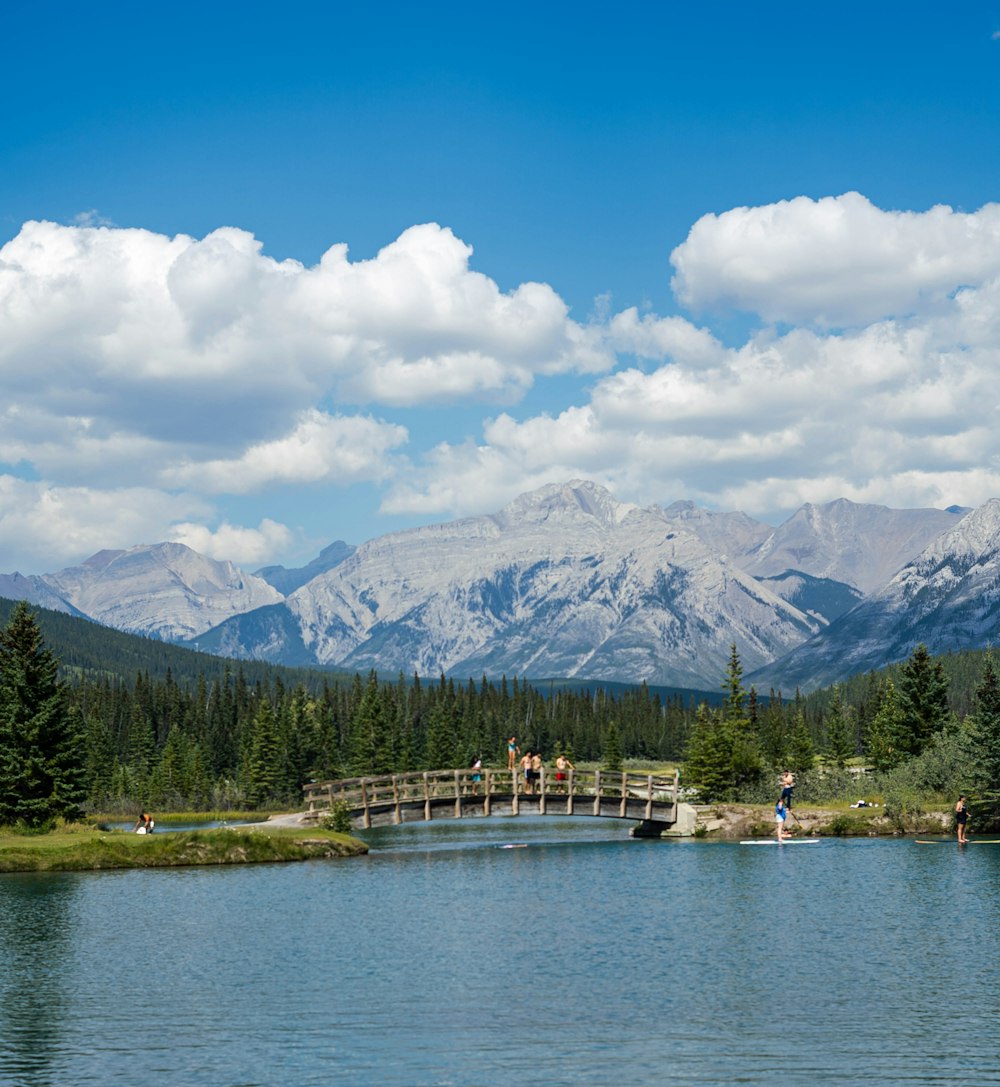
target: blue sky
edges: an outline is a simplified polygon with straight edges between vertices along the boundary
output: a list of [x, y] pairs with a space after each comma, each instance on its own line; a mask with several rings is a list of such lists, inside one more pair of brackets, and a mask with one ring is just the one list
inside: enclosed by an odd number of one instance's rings
[[624, 3], [613, 9], [559, 4], [342, 4], [80, 5], [6, 2], [0, 15], [0, 392], [0, 571], [44, 572], [80, 561], [98, 549], [175, 539], [247, 566], [303, 563], [334, 538], [355, 542], [411, 525], [490, 511], [541, 483], [587, 477], [640, 504], [684, 499], [777, 522], [801, 504], [844, 497], [896, 506], [978, 504], [1000, 492], [996, 410], [1000, 399], [1000, 4], [697, 5]]

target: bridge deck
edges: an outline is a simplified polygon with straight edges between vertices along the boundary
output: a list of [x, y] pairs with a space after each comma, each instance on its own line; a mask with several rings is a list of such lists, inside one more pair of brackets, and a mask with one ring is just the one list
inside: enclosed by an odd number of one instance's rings
[[305, 785], [304, 792], [309, 814], [318, 819], [325, 811], [342, 810], [357, 829], [431, 820], [496, 816], [516, 816], [521, 814], [618, 818], [639, 822], [646, 833], [657, 834], [677, 822], [678, 775], [668, 779], [647, 774], [568, 770], [562, 780], [543, 769], [539, 780], [530, 791], [517, 771], [488, 769], [477, 771], [461, 769], [356, 778]]

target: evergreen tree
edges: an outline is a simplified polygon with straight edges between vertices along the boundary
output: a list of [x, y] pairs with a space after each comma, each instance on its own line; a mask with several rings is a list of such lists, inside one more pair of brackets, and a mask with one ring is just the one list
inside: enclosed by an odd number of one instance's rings
[[933, 662], [925, 645], [919, 643], [901, 669], [899, 681], [899, 700], [901, 717], [898, 747], [907, 756], [918, 756], [933, 736], [945, 726], [948, 720], [948, 687], [941, 662]]
[[736, 798], [756, 783], [762, 775], [763, 766], [759, 742], [745, 708], [747, 696], [742, 684], [743, 669], [735, 644], [733, 644], [723, 687], [727, 692], [725, 704], [725, 742], [728, 748], [728, 757], [730, 768], [730, 780], [727, 792], [732, 798]]
[[613, 719], [605, 730], [603, 748], [602, 769], [611, 772], [620, 772], [623, 767], [623, 758], [620, 734], [616, 724]]
[[895, 686], [890, 678], [886, 678], [880, 703], [870, 724], [866, 741], [866, 752], [876, 772], [883, 772], [899, 764], [905, 758], [898, 745], [903, 719]]
[[839, 769], [844, 769], [847, 761], [854, 753], [853, 733], [843, 701], [841, 686], [839, 684], [834, 687], [832, 700], [826, 718], [826, 751], [828, 759]]
[[278, 729], [274, 712], [268, 699], [263, 697], [254, 718], [246, 770], [246, 798], [254, 808], [282, 799], [281, 782], [281, 755]]
[[975, 761], [979, 775], [976, 786], [995, 800], [1000, 801], [1000, 683], [994, 669], [992, 655], [986, 657], [981, 683], [976, 692], [976, 709], [971, 724], [972, 739], [975, 745]]
[[41, 827], [58, 817], [76, 818], [86, 794], [85, 779], [86, 754], [83, 724], [80, 713], [71, 713], [63, 688], [57, 678], [58, 660], [45, 646], [35, 618], [25, 602], [18, 602], [5, 629], [0, 633], [0, 823], [21, 823], [30, 827]]
[[802, 707], [800, 703], [796, 708], [787, 761], [791, 770], [798, 778], [813, 770], [815, 754], [815, 750]]
[[689, 737], [683, 764], [683, 774], [685, 783], [697, 788], [701, 801], [710, 803], [725, 797], [731, 785], [731, 767], [729, 747], [726, 740], [724, 723], [720, 715], [710, 710], [706, 703], [701, 703], [696, 712], [695, 721]]

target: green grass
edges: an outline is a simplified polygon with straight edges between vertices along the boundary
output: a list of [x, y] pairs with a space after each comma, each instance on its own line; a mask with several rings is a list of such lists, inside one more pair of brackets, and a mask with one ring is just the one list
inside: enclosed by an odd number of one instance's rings
[[35, 871], [67, 871], [279, 862], [358, 855], [368, 851], [365, 844], [349, 836], [318, 828], [283, 827], [264, 824], [258, 826], [142, 835], [75, 825], [61, 828], [47, 834], [0, 833], [0, 873]]

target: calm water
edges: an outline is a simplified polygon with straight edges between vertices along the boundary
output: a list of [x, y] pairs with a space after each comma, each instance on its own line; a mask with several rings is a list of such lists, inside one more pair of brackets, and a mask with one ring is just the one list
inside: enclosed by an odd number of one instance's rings
[[633, 841], [619, 822], [527, 820], [470, 822], [371, 833], [368, 859], [254, 867], [0, 877], [0, 1083], [22, 1087], [92, 1085], [372, 1085], [744, 1084], [999, 1085], [1000, 977], [996, 941], [1000, 920], [1000, 846], [919, 845], [908, 841], [828, 841], [804, 848], [749, 848], [727, 843]]

